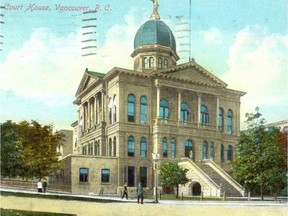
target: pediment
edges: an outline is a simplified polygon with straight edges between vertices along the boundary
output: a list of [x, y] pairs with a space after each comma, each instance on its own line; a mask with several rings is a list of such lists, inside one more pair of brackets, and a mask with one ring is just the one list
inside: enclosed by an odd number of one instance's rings
[[190, 82], [195, 83], [202, 85], [205, 85], [224, 88], [228, 85], [213, 74], [194, 62], [190, 62], [188, 63], [182, 64], [161, 72], [164, 76], [168, 76], [171, 78], [178, 79], [178, 80]]
[[88, 71], [88, 69], [86, 69], [83, 75], [79, 85], [77, 91], [75, 95], [77, 97], [80, 93], [84, 91], [94, 84], [96, 82], [102, 79], [102, 78], [105, 74], [100, 73], [96, 72]]

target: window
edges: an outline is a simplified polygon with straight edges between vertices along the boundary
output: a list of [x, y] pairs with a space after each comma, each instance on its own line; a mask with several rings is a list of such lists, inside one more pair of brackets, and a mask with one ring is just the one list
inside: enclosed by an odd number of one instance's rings
[[133, 157], [134, 155], [134, 147], [135, 149], [134, 137], [133, 136], [129, 136], [128, 141], [128, 156], [129, 156]]
[[143, 187], [147, 187], [147, 167], [140, 167], [140, 181]]
[[109, 138], [109, 155], [107, 156], [112, 156], [112, 140], [113, 139]]
[[168, 119], [169, 109], [168, 105], [168, 101], [165, 99], [161, 99], [160, 102], [160, 118], [164, 119]]
[[205, 160], [207, 159], [207, 155], [208, 145], [206, 141], [204, 141], [203, 144], [202, 155], [202, 159]]
[[109, 124], [112, 124], [112, 113], [113, 103], [111, 98], [110, 97], [108, 106], [109, 116]]
[[205, 105], [201, 105], [201, 123], [203, 124], [207, 124], [208, 122], [208, 110], [206, 106]]
[[176, 156], [176, 140], [173, 138], [171, 141], [171, 158], [175, 158]]
[[210, 146], [210, 159], [214, 161], [214, 143], [211, 143]]
[[232, 131], [232, 119], [233, 115], [231, 110], [229, 109], [227, 113], [227, 133], [230, 133], [231, 135]]
[[113, 102], [113, 122], [117, 122], [117, 100], [116, 95], [114, 95]]
[[222, 118], [224, 117], [223, 114], [224, 112], [222, 108], [219, 108], [218, 124], [218, 126], [222, 128], [223, 126], [224, 119]]
[[128, 166], [128, 182], [127, 182], [129, 187], [134, 187], [135, 185], [135, 168], [132, 166]]
[[128, 97], [128, 121], [130, 122], [134, 122], [135, 120], [135, 98], [133, 94], [129, 94]]
[[163, 68], [163, 64], [161, 56], [158, 60], [158, 68]]
[[140, 156], [142, 157], [146, 157], [147, 153], [147, 151], [146, 138], [144, 137], [142, 137], [140, 141]]
[[221, 162], [224, 162], [224, 146], [225, 145], [221, 144]]
[[168, 66], [168, 60], [166, 59], [164, 59], [164, 68], [167, 68]]
[[162, 140], [162, 152], [163, 158], [167, 158], [168, 154], [167, 145], [167, 139], [165, 136]]
[[193, 144], [191, 140], [186, 140], [185, 145], [185, 157], [190, 157], [191, 151], [193, 152]]
[[140, 101], [141, 105], [140, 103], [140, 122], [144, 124], [146, 123], [147, 115], [147, 111], [146, 109], [147, 105], [147, 101], [145, 96], [141, 96]]
[[80, 168], [79, 171], [79, 182], [88, 182], [88, 178], [89, 170], [88, 168]]
[[101, 172], [101, 182], [104, 183], [108, 183], [110, 180], [110, 170], [108, 169], [102, 169]]
[[180, 119], [180, 120], [186, 122], [188, 121], [189, 112], [188, 109], [188, 105], [185, 103], [181, 103]]
[[99, 145], [97, 141], [94, 141], [94, 155], [99, 155]]
[[116, 138], [114, 135], [113, 142], [113, 156], [116, 156]]
[[154, 68], [154, 59], [155, 58], [151, 57], [149, 59], [149, 68]]
[[227, 154], [227, 160], [228, 160], [232, 161], [233, 159], [233, 149], [232, 145], [228, 145]]
[[144, 68], [148, 68], [148, 61], [147, 57], [144, 57]]

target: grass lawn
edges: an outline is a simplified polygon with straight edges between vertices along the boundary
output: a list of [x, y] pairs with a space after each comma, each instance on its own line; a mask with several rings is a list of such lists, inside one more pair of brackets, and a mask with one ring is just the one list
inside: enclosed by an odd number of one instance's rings
[[55, 213], [41, 212], [25, 211], [21, 210], [9, 209], [5, 209], [1, 208], [1, 216], [78, 216], [75, 214], [65, 214]]

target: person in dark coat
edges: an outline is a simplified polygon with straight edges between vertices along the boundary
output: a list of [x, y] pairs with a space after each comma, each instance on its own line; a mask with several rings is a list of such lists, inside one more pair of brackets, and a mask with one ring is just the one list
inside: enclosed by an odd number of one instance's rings
[[139, 203], [140, 198], [141, 200], [141, 204], [143, 204], [143, 188], [141, 184], [140, 182], [137, 188], [137, 198], [138, 196], [137, 201], [138, 205]]
[[125, 183], [123, 187], [123, 192], [122, 199], [123, 199], [125, 195], [127, 200], [128, 200], [128, 193], [127, 184]]

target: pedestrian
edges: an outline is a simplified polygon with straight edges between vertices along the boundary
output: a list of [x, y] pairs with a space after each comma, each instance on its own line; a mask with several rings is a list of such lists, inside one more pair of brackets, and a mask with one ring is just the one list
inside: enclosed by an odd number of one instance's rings
[[121, 199], [125, 198], [123, 197], [126, 196], [127, 201], [128, 199], [128, 193], [127, 184], [125, 183], [123, 187], [123, 194]]
[[139, 203], [139, 199], [141, 199], [141, 204], [143, 204], [143, 188], [141, 184], [140, 182], [137, 188], [137, 198], [138, 196], [137, 201], [138, 205]]
[[38, 192], [42, 192], [42, 183], [40, 178], [38, 182], [37, 181], [37, 186]]
[[44, 180], [42, 184], [43, 188], [43, 192], [46, 193], [48, 184], [47, 183], [45, 179]]

